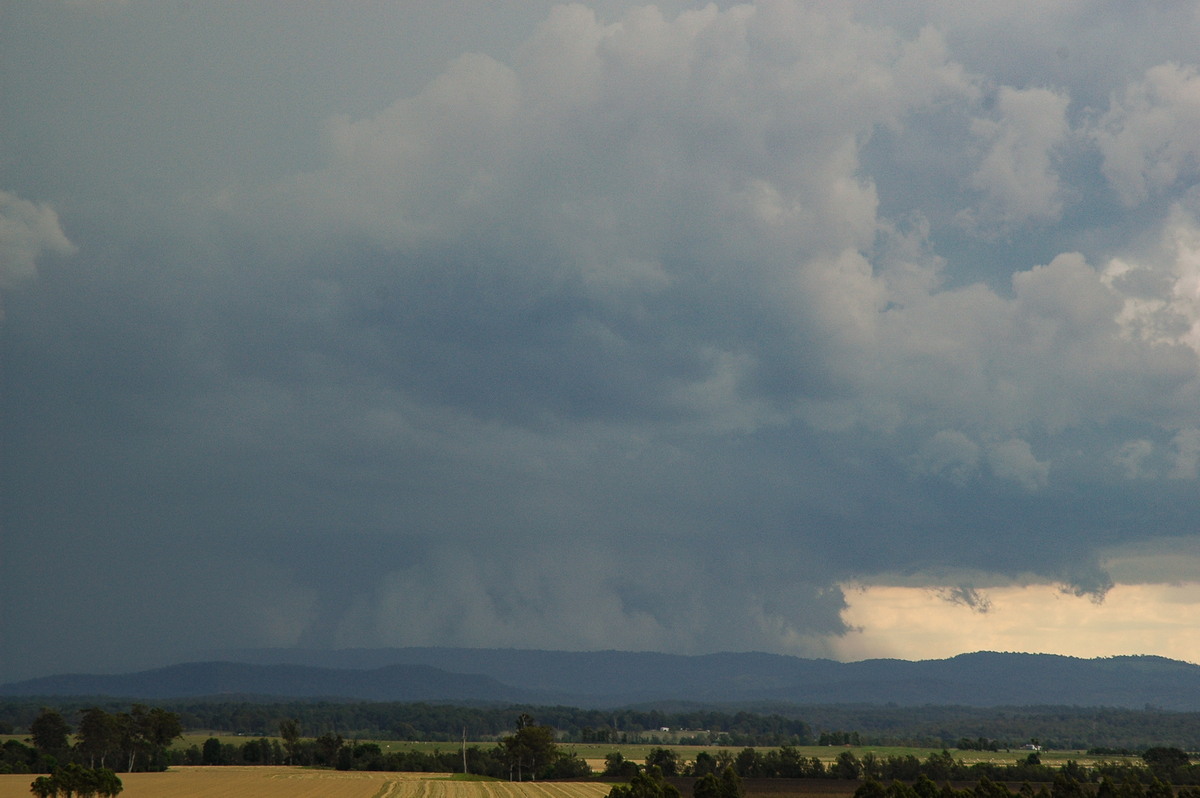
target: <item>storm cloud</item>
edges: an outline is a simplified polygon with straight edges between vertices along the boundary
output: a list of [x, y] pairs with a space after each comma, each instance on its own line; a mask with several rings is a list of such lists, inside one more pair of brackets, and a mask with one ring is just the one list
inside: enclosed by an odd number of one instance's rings
[[1200, 18], [1190, 5], [1082, 2], [1032, 10], [1024, 3], [821, 4], [796, 2], [581, 6], [526, 2], [489, 10], [454, 2], [416, 11], [402, 5], [129, 3], [11, 3], [0, 39], [0, 324], [3, 677], [156, 664], [208, 650], [252, 646], [456, 645], [696, 652], [751, 649], [826, 656], [846, 633], [844, 584], [929, 584], [950, 601], [987, 613], [991, 585], [1044, 583], [1099, 600], [1114, 586], [1108, 557], [1152, 541], [1194, 545], [1200, 498], [1200, 75], [1194, 61]]

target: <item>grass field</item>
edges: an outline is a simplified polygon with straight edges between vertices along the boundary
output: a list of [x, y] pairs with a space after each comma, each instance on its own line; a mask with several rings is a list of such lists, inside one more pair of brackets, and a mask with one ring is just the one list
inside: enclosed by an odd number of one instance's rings
[[[805, 758], [816, 757], [826, 763], [832, 763], [842, 751], [850, 750], [860, 759], [870, 752], [879, 757], [913, 755], [922, 760], [942, 749], [881, 746], [860, 746], [849, 748], [838, 746], [801, 746], [797, 749]], [[642, 763], [651, 749], [661, 746], [646, 744], [589, 744], [567, 743], [560, 747], [586, 760], [596, 773], [603, 771], [605, 755], [618, 750], [626, 759]], [[969, 765], [981, 762], [1011, 764], [1028, 756], [1028, 751], [1016, 749], [993, 752], [950, 749], [951, 756]], [[459, 742], [417, 742], [386, 740], [361, 740], [377, 743], [385, 754], [411, 750], [429, 752], [437, 750], [455, 752], [459, 750]], [[238, 746], [259, 738], [202, 731], [188, 731], [170, 746], [176, 749], [185, 749], [194, 745], [200, 747], [208, 737], [216, 737], [222, 743]], [[1046, 765], [1059, 766], [1071, 759], [1084, 766], [1090, 766], [1101, 760], [1118, 760], [1126, 757], [1088, 755], [1085, 751], [1041, 751], [1041, 761]], [[683, 760], [692, 762], [701, 750], [714, 754], [724, 749], [736, 755], [742, 747], [664, 745], [678, 752]], [[487, 749], [496, 746], [495, 741], [468, 741], [467, 745]], [[28, 735], [0, 735], [0, 743], [9, 738], [28, 742]], [[773, 750], [774, 746], [760, 746], [759, 751]], [[1131, 758], [1140, 762], [1140, 757]]]
[[[346, 772], [288, 767], [175, 767], [163, 773], [120, 774], [124, 787], [121, 798], [604, 798], [612, 786], [600, 783], [515, 783], [495, 781], [453, 781], [445, 774]], [[0, 798], [28, 798], [33, 775], [0, 775]]]
[[[712, 754], [724, 750], [736, 755], [744, 746], [619, 744], [615, 743], [561, 743], [560, 748], [586, 760], [598, 774], [604, 767], [604, 757], [616, 750], [628, 760], [642, 763], [653, 748], [668, 748], [677, 751], [684, 761], [692, 762], [702, 750]], [[871, 753], [879, 757], [912, 755], [923, 761], [931, 754], [940, 754], [941, 748], [907, 748], [885, 745], [858, 745], [848, 748], [838, 745], [800, 745], [797, 749], [803, 757], [816, 757], [823, 762], [832, 763], [842, 751], [850, 751], [859, 758]], [[1024, 759], [1030, 752], [1019, 749], [995, 751], [964, 751], [949, 749], [950, 755], [969, 764], [980, 762], [1008, 764]], [[222, 732], [187, 731], [169, 747], [181, 749], [204, 745], [204, 740], [215, 736], [222, 744], [241, 745], [257, 738]], [[1140, 762], [1142, 757], [1095, 756], [1083, 751], [1055, 751], [1042, 751], [1042, 763], [1055, 768], [1071, 759], [1087, 767], [1101, 760], [1109, 761], [1127, 758]], [[459, 743], [417, 743], [400, 740], [373, 740], [361, 739], [365, 743], [375, 743], [387, 754], [397, 751], [458, 751]], [[11, 738], [29, 745], [29, 734], [0, 734], [0, 744]], [[495, 740], [467, 740], [467, 745], [482, 749], [494, 748]], [[756, 750], [766, 752], [779, 747], [772, 745], [760, 745]]]

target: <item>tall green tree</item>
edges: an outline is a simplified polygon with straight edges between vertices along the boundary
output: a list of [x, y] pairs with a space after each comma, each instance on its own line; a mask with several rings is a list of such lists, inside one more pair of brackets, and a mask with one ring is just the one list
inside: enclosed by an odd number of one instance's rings
[[39, 714], [30, 725], [30, 734], [35, 747], [43, 753], [50, 754], [65, 751], [69, 746], [69, 739], [72, 729], [57, 710], [42, 708]]
[[162, 769], [166, 746], [183, 733], [179, 715], [157, 707], [149, 709], [143, 705], [135, 704], [129, 713], [121, 713], [115, 716], [119, 746], [126, 758], [127, 772], [134, 772], [140, 755], [148, 769]]
[[657, 747], [650, 750], [646, 758], [646, 767], [659, 767], [665, 777], [669, 778], [679, 775], [681, 760], [679, 754], [670, 748]]
[[101, 768], [105, 768], [107, 756], [118, 749], [119, 731], [116, 717], [97, 707], [93, 707], [84, 711], [81, 715], [77, 731], [78, 740], [77, 747], [82, 754], [88, 757], [90, 767], [95, 767], [98, 759]]
[[514, 773], [517, 781], [522, 781], [527, 774], [531, 780], [535, 779], [539, 770], [551, 767], [560, 755], [555, 741], [553, 729], [549, 726], [535, 725], [527, 715], [523, 715], [518, 721], [518, 729], [513, 735], [503, 738], [501, 745], [510, 767], [510, 780]]
[[222, 746], [220, 740], [214, 737], [208, 737], [202, 745], [201, 764], [206, 765], [221, 765], [226, 764], [223, 758]]
[[735, 768], [731, 766], [727, 766], [722, 772], [719, 782], [720, 790], [720, 798], [743, 798], [744, 791], [741, 779]]
[[[626, 759], [621, 752], [615, 751], [606, 755], [605, 760], [605, 768], [603, 772], [603, 776], [618, 778], [624, 780], [629, 780], [640, 771], [636, 762]], [[703, 756], [704, 752], [700, 754]]]
[[655, 767], [650, 767], [646, 771], [640, 772], [631, 779], [628, 785], [615, 785], [610, 791], [608, 798], [682, 798], [679, 790], [671, 784], [665, 780], [660, 770]]
[[692, 770], [693, 774], [699, 778], [701, 778], [706, 775], [713, 774], [717, 771], [717, 763], [715, 758], [707, 751], [701, 751], [695, 758]]
[[697, 780], [693, 786], [693, 798], [744, 798], [744, 789], [740, 777], [734, 767], [727, 766], [719, 778], [713, 773], [707, 773]]
[[327, 732], [315, 740], [315, 744], [320, 757], [320, 763], [332, 766], [336, 764], [338, 752], [343, 748], [345, 742], [341, 735]]
[[858, 758], [850, 751], [842, 751], [837, 757], [830, 771], [831, 775], [836, 778], [851, 780], [858, 779], [862, 772], [862, 765]]
[[294, 719], [288, 718], [280, 721], [279, 726], [279, 735], [283, 739], [284, 745], [287, 755], [287, 764], [292, 765], [296, 763], [295, 760], [299, 749], [300, 727], [299, 722]]
[[154, 707], [144, 714], [141, 724], [141, 731], [150, 759], [149, 766], [156, 770], [164, 769], [164, 758], [167, 747], [176, 739], [182, 735], [182, 724], [178, 714], [170, 712], [158, 707]]

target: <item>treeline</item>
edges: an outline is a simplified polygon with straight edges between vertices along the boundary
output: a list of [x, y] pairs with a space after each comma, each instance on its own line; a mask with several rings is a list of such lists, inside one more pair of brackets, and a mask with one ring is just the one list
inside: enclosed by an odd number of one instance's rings
[[[1072, 760], [1058, 767], [1042, 764], [1039, 754], [1035, 752], [1012, 764], [983, 762], [969, 765], [944, 750], [922, 759], [910, 754], [881, 756], [869, 752], [860, 757], [852, 750], [842, 750], [830, 764], [816, 757], [807, 757], [794, 747], [784, 746], [768, 751], [746, 748], [735, 754], [726, 750], [713, 753], [702, 751], [690, 762], [671, 749], [655, 748], [647, 756], [644, 768], [662, 773], [666, 777], [701, 777], [730, 769], [742, 779], [840, 779], [884, 783], [897, 781], [912, 784], [923, 779], [936, 783], [963, 782], [1052, 783], [1061, 776], [1080, 784], [1108, 782], [1112, 784], [1149, 786], [1155, 784], [1200, 785], [1200, 766], [1191, 763], [1187, 753], [1177, 748], [1152, 748], [1142, 753], [1142, 763], [1126, 759], [1101, 762], [1087, 768]], [[607, 756], [604, 776], [628, 779], [640, 766], [625, 759], [618, 752]], [[1119, 793], [1111, 798], [1130, 798]]]
[[973, 748], [981, 738], [998, 749], [1018, 748], [1036, 737], [1045, 749], [1069, 750], [1101, 749], [1139, 751], [1156, 746], [1171, 746], [1200, 751], [1200, 712], [1173, 712], [1151, 708], [1137, 710], [1105, 707], [1048, 706], [987, 708], [952, 706], [815, 706], [789, 708], [770, 707], [786, 716], [800, 712], [810, 728], [821, 730], [844, 729], [858, 731], [862, 744], [938, 748], [956, 748], [965, 740]]
[[1147, 785], [1138, 782], [1116, 783], [1106, 777], [1094, 786], [1059, 773], [1049, 785], [1043, 784], [1035, 788], [1026, 781], [1015, 793], [1005, 784], [983, 778], [970, 788], [955, 788], [948, 782], [940, 785], [923, 776], [911, 784], [895, 780], [887, 786], [876, 780], [868, 780], [854, 792], [854, 798], [1200, 798], [1200, 787], [1181, 787], [1177, 789], [1161, 781], [1154, 781]]
[[[419, 703], [341, 702], [300, 701], [263, 703], [247, 701], [162, 701], [159, 705], [179, 715], [185, 728], [214, 730], [233, 735], [274, 735], [283, 719], [295, 719], [305, 729], [334, 732], [349, 737], [404, 741], [457, 741], [465, 731], [470, 740], [496, 740], [512, 730], [513, 716], [523, 713], [537, 716], [544, 723], [555, 728], [561, 742], [680, 744], [758, 746], [808, 743], [811, 735], [804, 721], [775, 714], [758, 714], [746, 712], [634, 710], [595, 710], [566, 707], [472, 707]], [[26, 728], [42, 705], [25, 702], [0, 702], [0, 728]], [[76, 699], [53, 703], [65, 716], [72, 717], [93, 705]], [[111, 709], [115, 704], [99, 702], [95, 705]], [[660, 729], [671, 728], [670, 739]]]
[[[348, 740], [339, 735], [327, 733], [317, 738], [303, 739], [290, 751], [277, 740], [259, 738], [238, 744], [225, 743], [211, 737], [202, 744], [170, 751], [171, 765], [293, 765], [323, 767], [347, 770], [446, 773], [464, 771], [464, 751], [460, 748], [432, 751], [404, 750], [393, 752], [384, 751], [377, 743]], [[482, 747], [475, 744], [465, 748], [467, 772], [505, 778], [509, 775], [509, 763], [500, 746]], [[574, 771], [570, 776], [591, 775]], [[551, 775], [544, 771], [542, 778]]]
[[[716, 745], [761, 747], [789, 745], [880, 745], [937, 748], [1018, 748], [1036, 737], [1043, 748], [1064, 750], [1139, 751], [1160, 745], [1200, 751], [1200, 713], [1073, 707], [1008, 708], [859, 706], [759, 707], [760, 711], [716, 711], [689, 709], [638, 709], [598, 710], [563, 707], [462, 706], [420, 703], [287, 701], [177, 700], [158, 704], [179, 716], [184, 728], [209, 729], [228, 734], [274, 736], [282, 719], [293, 718], [315, 734], [330, 732], [346, 737], [404, 741], [458, 741], [465, 728], [468, 739], [492, 741], [511, 731], [513, 715], [526, 711], [555, 728], [561, 742]], [[26, 729], [44, 705], [51, 706], [72, 720], [93, 706], [115, 715], [123, 708], [120, 702], [77, 699], [42, 699], [38, 701], [0, 701], [0, 732]]]
[[123, 792], [123, 783], [113, 770], [102, 768], [85, 768], [73, 762], [57, 769], [49, 776], [40, 776], [32, 782], [30, 790], [37, 798], [57, 798], [57, 796], [85, 798], [113, 798]]
[[[56, 709], [42, 708], [28, 725], [31, 747], [17, 740], [7, 740], [0, 748], [0, 773], [54, 774], [69, 773], [62, 779], [87, 782], [80, 772], [89, 778], [99, 772], [119, 769], [127, 772], [165, 769], [169, 763], [168, 746], [183, 733], [179, 716], [162, 708], [134, 705], [128, 712], [109, 713], [97, 707], [91, 707], [79, 713], [75, 728]], [[43, 785], [57, 782], [48, 779]]]
[[302, 738], [300, 724], [292, 718], [282, 721], [279, 730], [281, 740], [255, 739], [236, 745], [211, 737], [201, 745], [170, 752], [171, 764], [192, 765], [275, 765], [284, 764], [335, 768], [341, 770], [423, 772], [462, 772], [520, 781], [531, 779], [566, 779], [593, 775], [585, 761], [559, 747], [552, 727], [537, 724], [527, 713], [517, 716], [517, 731], [502, 738], [496, 746], [482, 747], [475, 745], [454, 750], [426, 752], [409, 750], [387, 753], [376, 743], [345, 739], [339, 734], [327, 732], [316, 738]]

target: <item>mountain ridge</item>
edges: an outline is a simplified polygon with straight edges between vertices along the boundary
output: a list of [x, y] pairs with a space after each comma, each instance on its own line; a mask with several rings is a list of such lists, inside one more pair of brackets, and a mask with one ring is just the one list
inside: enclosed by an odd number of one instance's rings
[[589, 652], [415, 647], [411, 648], [322, 650], [256, 649], [225, 652], [220, 657], [125, 674], [62, 674], [0, 685], [0, 696], [102, 695], [141, 699], [235, 695], [289, 698], [388, 701], [497, 702], [588, 707], [614, 707], [662, 701], [684, 701], [723, 706], [744, 703], [1006, 706], [1060, 705], [1141, 708], [1149, 706], [1176, 711], [1200, 711], [1200, 665], [1147, 654], [1087, 659], [1062, 655], [980, 651], [932, 660], [873, 659], [847, 663], [759, 652], [683, 655], [654, 652], [593, 651]]

